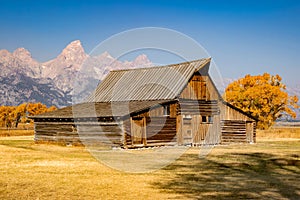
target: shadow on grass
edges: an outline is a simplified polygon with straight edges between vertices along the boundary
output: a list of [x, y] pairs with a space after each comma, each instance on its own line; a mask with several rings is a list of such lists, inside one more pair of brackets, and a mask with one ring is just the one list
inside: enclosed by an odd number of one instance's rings
[[17, 148], [31, 150], [35, 150], [32, 147], [32, 146], [34, 143], [34, 141], [30, 140], [0, 140], [0, 145], [1, 145], [13, 148]]
[[167, 192], [181, 194], [184, 198], [199, 199], [300, 199], [300, 161], [297, 155], [282, 156], [278, 157], [277, 155], [261, 153], [225, 154], [219, 155], [210, 155], [204, 159], [199, 159], [197, 154], [185, 154], [175, 163], [163, 169], [162, 171], [164, 178], [159, 182], [154, 182], [153, 186]]

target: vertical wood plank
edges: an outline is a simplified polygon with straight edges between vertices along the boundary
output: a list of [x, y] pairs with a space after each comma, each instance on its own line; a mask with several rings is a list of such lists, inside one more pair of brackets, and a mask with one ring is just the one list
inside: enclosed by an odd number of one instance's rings
[[132, 147], [134, 144], [134, 140], [135, 142], [134, 136], [135, 129], [134, 125], [135, 127], [134, 123], [134, 119], [133, 121], [132, 117], [130, 117], [131, 132], [131, 141]]
[[177, 115], [176, 120], [176, 127], [177, 133], [176, 131], [177, 137], [177, 141], [178, 145], [182, 145], [183, 143], [183, 134], [182, 136], [183, 132], [182, 130], [183, 126], [183, 116], [181, 115]]
[[121, 131], [122, 137], [121, 142], [123, 145], [123, 147], [127, 149], [127, 138], [126, 133], [127, 135], [125, 125], [123, 121], [122, 120], [121, 128], [122, 126]]
[[147, 121], [145, 116], [144, 118], [143, 116], [142, 127], [143, 125], [142, 129], [143, 131], [142, 135], [143, 139], [142, 137], [143, 143], [146, 147], [147, 143], [147, 133], [146, 124], [147, 126], [146, 121]]

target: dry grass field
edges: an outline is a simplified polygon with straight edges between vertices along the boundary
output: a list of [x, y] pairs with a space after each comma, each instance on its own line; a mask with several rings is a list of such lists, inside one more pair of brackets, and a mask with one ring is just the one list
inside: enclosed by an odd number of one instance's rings
[[37, 144], [33, 143], [33, 136], [22, 136], [0, 137], [0, 199], [300, 199], [300, 139], [291, 139], [287, 138], [277, 139], [263, 137], [264, 133], [260, 132], [256, 144], [238, 144], [227, 146], [216, 146], [206, 158], [199, 159], [199, 148], [192, 148], [170, 165], [152, 173], [145, 173], [135, 174], [116, 171], [100, 163], [87, 152], [84, 147], [66, 147], [55, 145]]
[[257, 137], [260, 138], [300, 138], [300, 127], [271, 127], [270, 129], [266, 130], [257, 130]]
[[19, 128], [9, 128], [9, 129], [2, 127], [0, 127], [0, 137], [15, 136], [23, 136], [34, 135], [34, 133], [33, 128], [34, 130], [33, 124], [26, 124], [20, 123], [18, 127]]
[[32, 130], [28, 130], [24, 129], [26, 130], [16, 129], [0, 129], [0, 137], [18, 136], [27, 136], [34, 135], [34, 131]]

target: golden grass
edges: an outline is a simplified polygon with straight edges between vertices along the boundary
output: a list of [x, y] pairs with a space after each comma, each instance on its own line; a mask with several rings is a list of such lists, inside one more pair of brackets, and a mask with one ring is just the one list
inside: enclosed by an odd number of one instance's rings
[[65, 147], [54, 145], [34, 144], [32, 136], [26, 137], [11, 137], [0, 140], [0, 199], [142, 199], [165, 199], [172, 195], [160, 193], [159, 189], [153, 189], [149, 183], [153, 180], [155, 176], [151, 174], [141, 175], [124, 173], [113, 170], [101, 164], [96, 160], [82, 147]]
[[145, 173], [135, 174], [116, 171], [100, 163], [87, 152], [84, 147], [64, 147], [56, 145], [37, 144], [33, 143], [33, 136], [23, 136], [19, 137], [0, 137], [0, 199], [264, 199], [268, 198], [277, 199], [300, 199], [300, 187], [299, 183], [300, 177], [300, 140], [275, 140], [265, 139], [255, 144], [241, 144], [215, 147], [205, 159], [199, 159], [199, 148], [192, 148], [170, 165], [152, 173]]
[[266, 130], [257, 130], [257, 137], [260, 138], [300, 138], [300, 127], [271, 127], [270, 129]]
[[27, 136], [34, 135], [34, 130], [18, 129], [0, 129], [0, 137], [16, 136]]
[[25, 136], [34, 135], [34, 128], [32, 123], [20, 123], [18, 127], [19, 128], [10, 128], [8, 129], [4, 127], [0, 127], [0, 137], [17, 136]]

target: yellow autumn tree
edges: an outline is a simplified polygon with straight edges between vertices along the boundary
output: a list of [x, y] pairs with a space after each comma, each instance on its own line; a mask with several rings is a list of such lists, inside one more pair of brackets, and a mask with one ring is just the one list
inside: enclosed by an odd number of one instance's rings
[[39, 102], [37, 103], [28, 103], [27, 106], [27, 112], [29, 116], [33, 116], [39, 114], [47, 112], [47, 106]]
[[18, 106], [0, 106], [0, 125], [9, 128], [13, 127], [13, 126], [17, 128], [19, 123], [22, 122], [29, 122], [32, 121], [26, 117], [31, 116], [39, 114], [46, 112], [52, 111], [58, 109], [54, 106], [52, 106], [48, 108], [47, 106], [43, 104], [38, 102], [39, 103], [25, 103], [21, 104]]
[[296, 113], [291, 108], [298, 108], [297, 101], [298, 103], [298, 96], [289, 96], [286, 90], [286, 86], [282, 82], [282, 78], [278, 75], [274, 76], [266, 73], [262, 75], [254, 76], [246, 75], [245, 77], [233, 82], [234, 83], [229, 84], [225, 91], [225, 100], [235, 106], [259, 120], [257, 127], [261, 129], [266, 129], [272, 125], [276, 119], [280, 118], [284, 114], [288, 115], [294, 118], [296, 117]]
[[10, 106], [0, 106], [0, 120], [1, 126], [8, 128], [11, 128], [13, 126], [14, 118], [14, 113], [13, 115], [15, 108], [16, 107]]
[[23, 122], [25, 121], [26, 117], [26, 112], [27, 106], [26, 108], [27, 104], [25, 103], [24, 103], [20, 105], [15, 107], [15, 108], [12, 114], [13, 114], [13, 116], [15, 123], [15, 127], [17, 128], [19, 123], [20, 123], [23, 118]]

